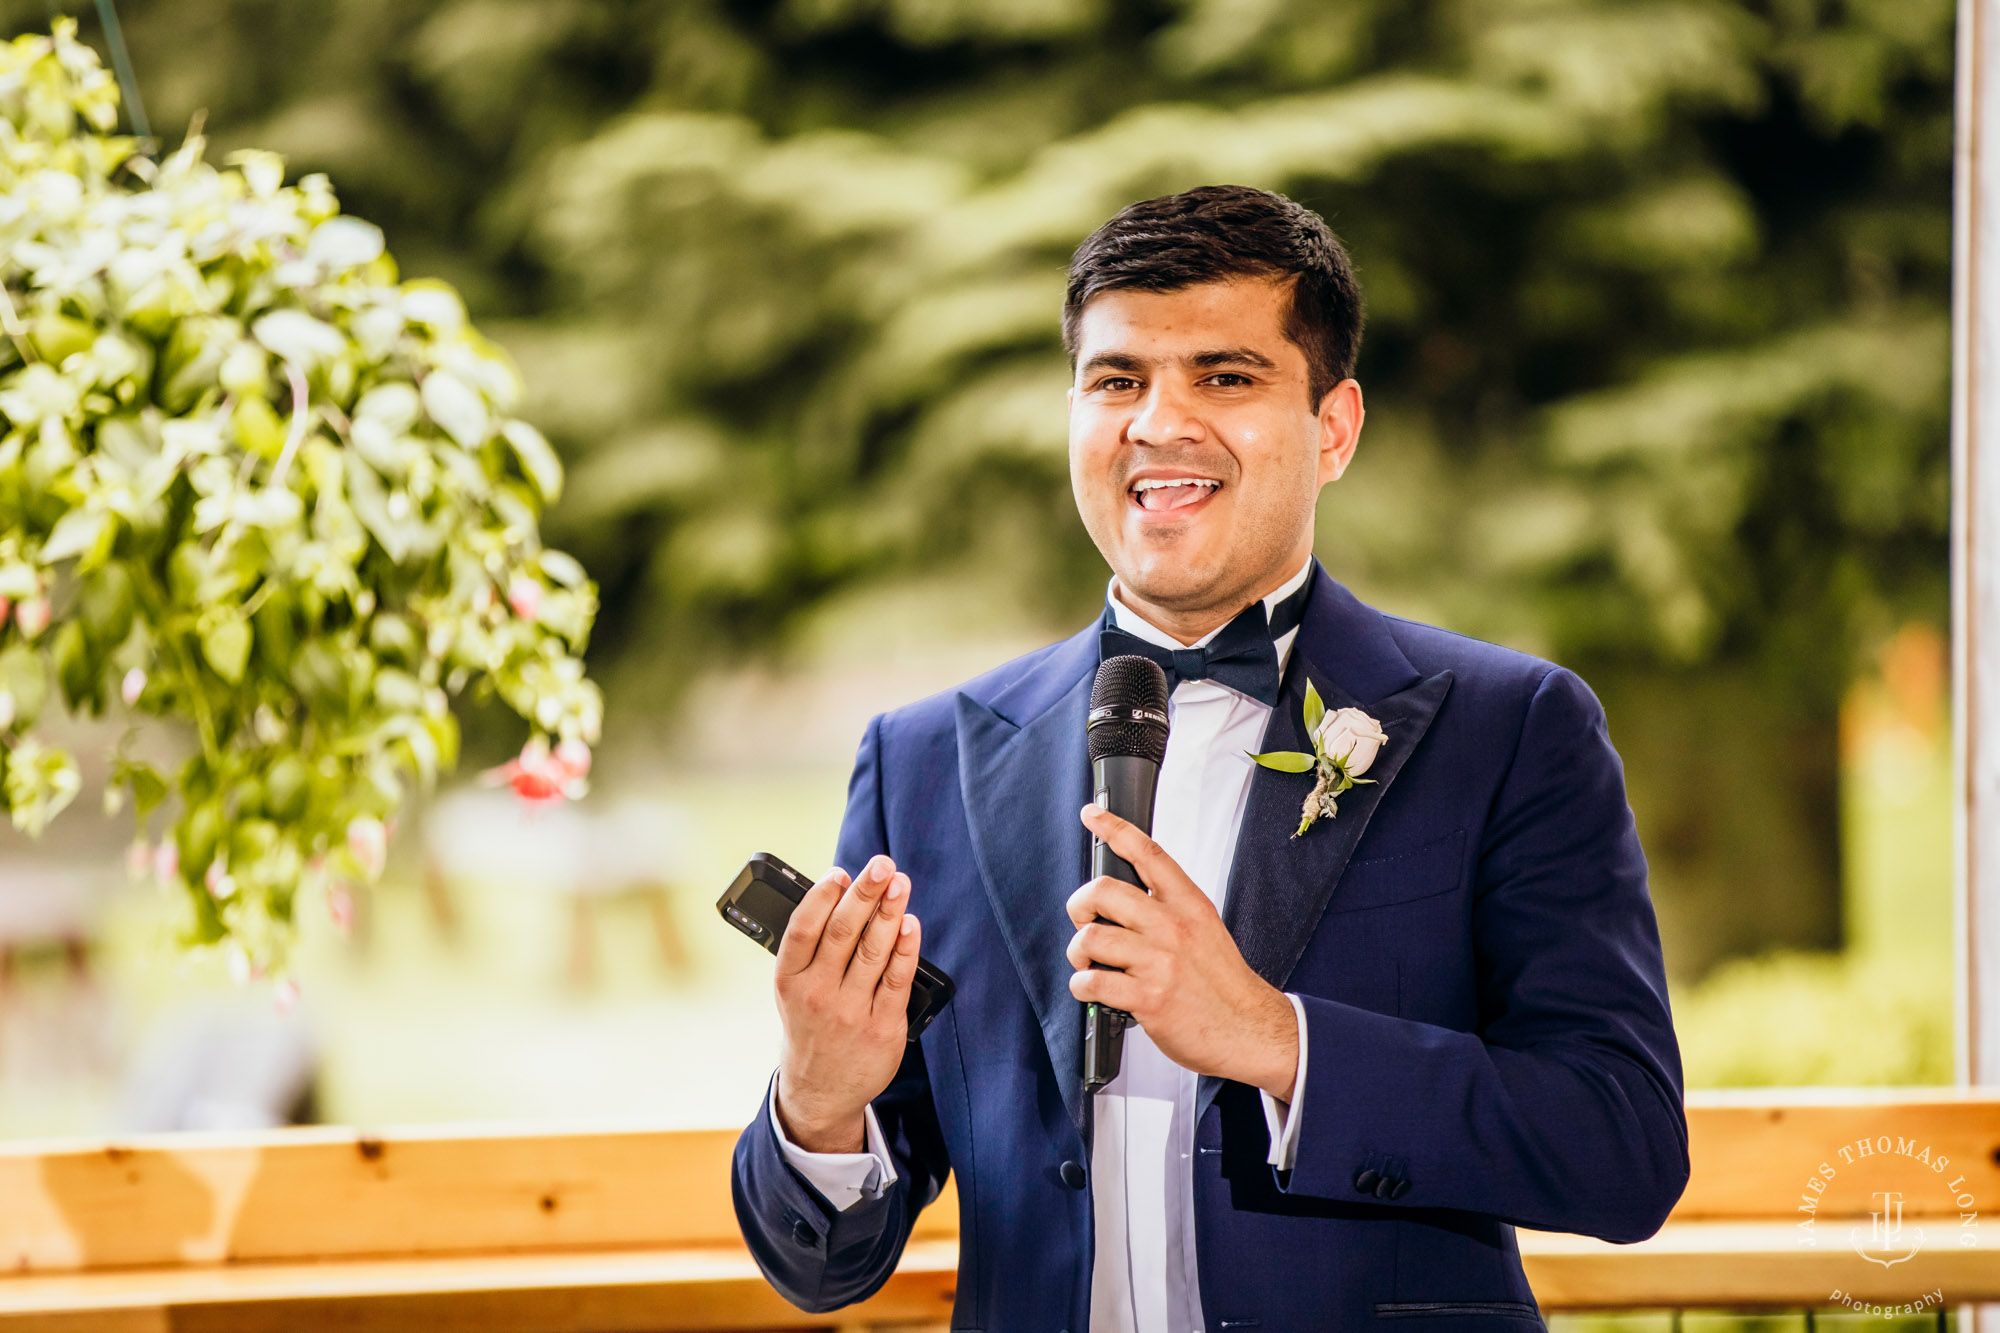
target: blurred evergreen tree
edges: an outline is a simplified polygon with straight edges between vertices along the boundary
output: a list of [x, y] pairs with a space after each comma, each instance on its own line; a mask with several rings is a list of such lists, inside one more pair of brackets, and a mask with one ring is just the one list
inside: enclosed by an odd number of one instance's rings
[[[1756, 945], [1838, 943], [1835, 718], [1843, 688], [1897, 624], [1945, 619], [1952, 19], [1946, 0], [381, 0], [124, 0], [128, 39], [154, 124], [180, 127], [201, 107], [219, 148], [255, 144], [332, 175], [353, 212], [382, 222], [407, 271], [448, 277], [521, 362], [535, 418], [564, 450], [572, 478], [547, 532], [584, 559], [603, 594], [591, 658], [616, 710], [664, 702], [688, 669], [770, 646], [827, 597], [883, 580], [950, 573], [1072, 625], [1097, 602], [1104, 574], [1068, 499], [1058, 309], [1068, 251], [1129, 200], [1215, 180], [1279, 188], [1324, 213], [1354, 251], [1371, 309], [1360, 374], [1372, 410], [1358, 465], [1323, 501], [1320, 549], [1335, 574], [1386, 608], [1555, 656], [1584, 670], [1603, 695], [1629, 769], [1677, 971]], [[89, 5], [0, 0], [0, 18], [18, 30]]]

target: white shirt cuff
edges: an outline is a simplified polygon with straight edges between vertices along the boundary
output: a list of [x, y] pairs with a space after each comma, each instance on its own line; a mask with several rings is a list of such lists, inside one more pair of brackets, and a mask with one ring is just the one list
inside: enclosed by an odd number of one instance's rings
[[1307, 1075], [1307, 1024], [1302, 1002], [1297, 995], [1288, 993], [1298, 1024], [1298, 1063], [1290, 1103], [1280, 1103], [1267, 1092], [1260, 1092], [1271, 1145], [1267, 1160], [1269, 1165], [1281, 1170], [1289, 1170], [1293, 1166], [1301, 1116], [1300, 1111]]
[[779, 1117], [776, 1100], [777, 1078], [773, 1078], [769, 1098], [769, 1117], [784, 1160], [795, 1169], [838, 1211], [845, 1211], [862, 1200], [877, 1198], [899, 1178], [872, 1106], [864, 1107], [866, 1151], [853, 1153], [811, 1153], [790, 1142]]

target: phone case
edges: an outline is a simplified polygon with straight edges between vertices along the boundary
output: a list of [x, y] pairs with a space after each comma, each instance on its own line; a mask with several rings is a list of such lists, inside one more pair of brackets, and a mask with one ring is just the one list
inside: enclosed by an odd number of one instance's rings
[[[717, 910], [725, 921], [775, 954], [793, 910], [814, 883], [774, 855], [762, 852], [752, 856], [717, 902]], [[913, 981], [908, 1013], [909, 1040], [915, 1041], [955, 994], [955, 984], [948, 975], [920, 957]]]

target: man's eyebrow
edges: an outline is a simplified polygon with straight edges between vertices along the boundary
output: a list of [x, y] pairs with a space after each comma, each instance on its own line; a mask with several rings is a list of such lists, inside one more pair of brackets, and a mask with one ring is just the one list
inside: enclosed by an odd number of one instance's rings
[[1201, 351], [1184, 358], [1191, 367], [1206, 369], [1229, 365], [1245, 365], [1264, 370], [1277, 370], [1277, 363], [1265, 355], [1250, 348], [1237, 347]]
[[1110, 351], [1095, 353], [1083, 363], [1079, 373], [1086, 376], [1101, 370], [1115, 370], [1137, 372], [1145, 369], [1147, 363], [1139, 357], [1129, 353]]

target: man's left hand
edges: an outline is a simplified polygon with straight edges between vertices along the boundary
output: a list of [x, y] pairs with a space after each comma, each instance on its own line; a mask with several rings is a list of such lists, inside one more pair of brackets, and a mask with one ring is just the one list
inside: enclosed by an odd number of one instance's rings
[[[1164, 1054], [1183, 1068], [1257, 1086], [1285, 1103], [1293, 1096], [1298, 1060], [1297, 1017], [1290, 1000], [1249, 968], [1209, 897], [1154, 840], [1127, 821], [1093, 804], [1082, 807], [1083, 825], [1135, 868], [1150, 892], [1103, 876], [1084, 885], [1068, 899], [1067, 912], [1078, 929], [1065, 953], [1077, 972], [1069, 981], [1073, 996], [1129, 1012]], [[1119, 971], [1093, 969], [1094, 962]]]

